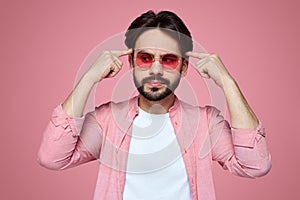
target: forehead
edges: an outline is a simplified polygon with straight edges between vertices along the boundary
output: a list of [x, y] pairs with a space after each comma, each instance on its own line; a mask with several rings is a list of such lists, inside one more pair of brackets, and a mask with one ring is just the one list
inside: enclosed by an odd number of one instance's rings
[[169, 35], [166, 33], [158, 29], [151, 29], [144, 32], [140, 35], [136, 41], [135, 45], [135, 49], [146, 49], [154, 51], [163, 52], [171, 52], [175, 53], [180, 54], [180, 49], [177, 41]]

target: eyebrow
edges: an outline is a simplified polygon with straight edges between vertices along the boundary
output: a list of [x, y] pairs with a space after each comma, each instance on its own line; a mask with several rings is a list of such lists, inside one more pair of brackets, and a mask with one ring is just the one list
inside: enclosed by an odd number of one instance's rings
[[144, 53], [153, 54], [149, 52], [148, 52], [145, 50], [139, 50], [141, 51], [137, 51], [137, 53]]

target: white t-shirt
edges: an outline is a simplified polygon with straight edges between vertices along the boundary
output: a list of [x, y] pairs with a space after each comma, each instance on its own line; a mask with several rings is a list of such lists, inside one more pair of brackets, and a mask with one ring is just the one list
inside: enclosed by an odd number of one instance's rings
[[139, 109], [139, 114], [134, 120], [128, 158], [127, 167], [126, 178], [123, 196], [123, 200], [168, 200], [172, 199], [181, 200], [187, 200], [191, 199], [190, 194], [190, 190], [185, 166], [172, 124], [168, 113], [164, 114], [151, 114]]

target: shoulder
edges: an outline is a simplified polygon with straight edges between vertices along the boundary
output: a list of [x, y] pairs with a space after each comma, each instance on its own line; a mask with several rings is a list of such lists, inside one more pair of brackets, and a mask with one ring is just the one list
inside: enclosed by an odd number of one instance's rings
[[120, 102], [116, 102], [110, 101], [102, 104], [97, 107], [96, 106], [95, 112], [98, 120], [101, 121], [106, 121], [112, 118], [116, 118], [120, 119], [124, 118], [125, 119], [131, 111], [131, 101], [132, 103], [133, 99], [128, 99], [130, 100], [125, 100]]
[[186, 112], [199, 112], [199, 114], [211, 115], [218, 114], [220, 113], [219, 108], [218, 110], [215, 106], [209, 105], [202, 106], [196, 105], [192, 105], [188, 103], [181, 100], [179, 100], [180, 104], [180, 107], [181, 105], [183, 111]]
[[129, 105], [130, 100], [127, 100], [119, 102], [109, 101], [100, 105], [95, 108], [96, 113], [102, 112], [104, 111], [108, 111], [112, 109], [120, 109], [124, 108]]

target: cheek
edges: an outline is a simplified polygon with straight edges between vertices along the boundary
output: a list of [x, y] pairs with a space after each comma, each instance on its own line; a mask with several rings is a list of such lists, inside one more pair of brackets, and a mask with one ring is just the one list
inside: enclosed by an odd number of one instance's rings
[[136, 70], [135, 69], [133, 73], [133, 77], [136, 85], [137, 83], [140, 87], [141, 85], [142, 80], [147, 76], [143, 75], [145, 74]]
[[138, 69], [135, 69], [133, 72], [135, 77], [137, 78], [135, 79], [141, 80], [146, 77], [150, 75], [149, 74], [147, 71], [143, 71]]
[[181, 73], [178, 71], [173, 71], [169, 72], [170, 73], [166, 72], [164, 74], [164, 78], [165, 78], [171, 81], [178, 80], [176, 79], [181, 78]]

